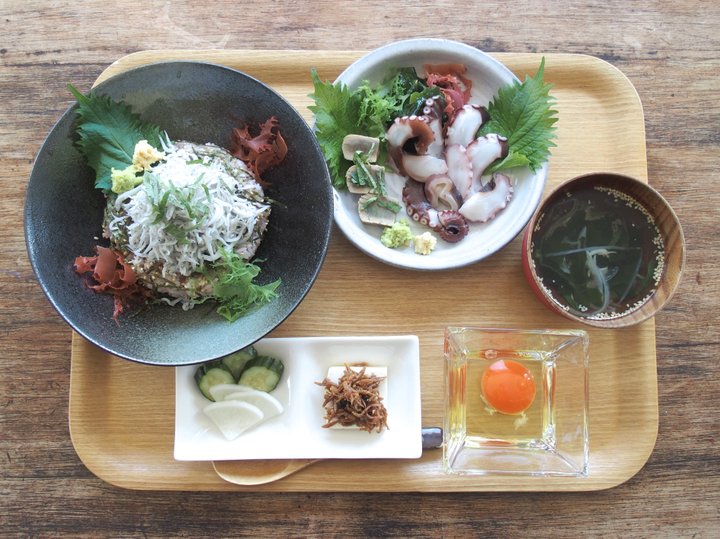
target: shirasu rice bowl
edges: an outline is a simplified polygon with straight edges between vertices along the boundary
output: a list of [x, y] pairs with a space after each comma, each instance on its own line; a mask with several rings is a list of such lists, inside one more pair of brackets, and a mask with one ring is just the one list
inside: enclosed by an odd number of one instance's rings
[[163, 158], [144, 173], [143, 182], [124, 193], [109, 195], [102, 232], [110, 241], [112, 247], [122, 253], [135, 272], [139, 283], [153, 291], [164, 301], [172, 305], [179, 304], [187, 310], [211, 295], [214, 278], [214, 265], [230, 252], [250, 261], [258, 248], [267, 225], [271, 210], [262, 188], [246, 165], [224, 149], [212, 144], [201, 144], [179, 141], [165, 144]]

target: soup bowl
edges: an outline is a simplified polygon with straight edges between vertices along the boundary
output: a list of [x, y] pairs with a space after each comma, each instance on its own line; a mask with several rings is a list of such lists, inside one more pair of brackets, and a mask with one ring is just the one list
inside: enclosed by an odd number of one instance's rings
[[684, 235], [677, 216], [667, 201], [654, 189], [647, 184], [631, 177], [613, 173], [600, 172], [587, 174], [571, 179], [558, 187], [541, 203], [524, 233], [522, 251], [523, 269], [528, 282], [539, 299], [554, 312], [572, 320], [595, 327], [616, 328], [638, 324], [652, 317], [666, 305], [676, 290], [682, 275], [685, 259]]

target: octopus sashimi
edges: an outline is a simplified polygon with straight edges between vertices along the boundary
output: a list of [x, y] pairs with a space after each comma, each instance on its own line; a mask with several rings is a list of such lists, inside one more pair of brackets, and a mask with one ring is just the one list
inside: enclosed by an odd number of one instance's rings
[[462, 107], [455, 115], [452, 122], [448, 125], [445, 143], [447, 146], [454, 145], [458, 145], [467, 146], [476, 138], [476, 134], [480, 128], [489, 118], [489, 116], [485, 108], [480, 106], [467, 104]]
[[[385, 134], [390, 167], [385, 173], [385, 181], [389, 187], [386, 194], [390, 200], [400, 195], [410, 217], [415, 221], [433, 229], [446, 241], [455, 243], [467, 235], [471, 222], [483, 223], [495, 217], [509, 202], [513, 193], [512, 180], [504, 175], [483, 176], [488, 166], [508, 153], [507, 140], [497, 134], [478, 135], [482, 127], [490, 118], [487, 108], [470, 102], [472, 82], [466, 75], [466, 66], [459, 64], [425, 65], [427, 86], [439, 90], [439, 95], [426, 99], [418, 113], [395, 118], [389, 126]], [[343, 154], [347, 160], [349, 153], [343, 145]]]
[[489, 189], [477, 192], [470, 196], [459, 209], [459, 213], [470, 221], [477, 222], [486, 222], [493, 218], [500, 211], [506, 207], [512, 196], [513, 192], [513, 187], [509, 177], [503, 174], [495, 173], [488, 185]]

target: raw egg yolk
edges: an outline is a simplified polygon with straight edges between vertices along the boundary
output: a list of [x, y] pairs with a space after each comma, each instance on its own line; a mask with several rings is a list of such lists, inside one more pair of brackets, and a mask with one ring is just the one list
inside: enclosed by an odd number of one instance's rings
[[536, 389], [534, 378], [528, 369], [515, 361], [505, 360], [498, 360], [488, 366], [482, 374], [481, 387], [483, 398], [488, 405], [499, 412], [507, 414], [520, 414], [530, 407], [535, 397]]

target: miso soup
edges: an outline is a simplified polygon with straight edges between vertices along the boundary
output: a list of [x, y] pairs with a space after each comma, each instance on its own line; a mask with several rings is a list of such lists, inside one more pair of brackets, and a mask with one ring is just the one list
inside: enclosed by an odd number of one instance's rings
[[641, 307], [654, 293], [662, 275], [664, 263], [664, 245], [659, 229], [647, 209], [633, 198], [626, 194], [611, 188], [597, 186], [566, 192], [539, 217], [535, 226], [532, 256], [536, 272], [545, 288], [556, 302], [573, 315], [591, 319], [607, 319], [622, 316]]

